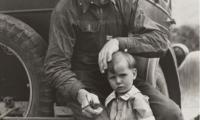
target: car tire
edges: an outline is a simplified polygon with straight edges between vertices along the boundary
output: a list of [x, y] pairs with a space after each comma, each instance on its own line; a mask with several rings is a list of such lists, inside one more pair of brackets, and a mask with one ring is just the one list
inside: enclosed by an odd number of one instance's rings
[[23, 65], [25, 69], [28, 76], [29, 80], [31, 83], [31, 96], [29, 100], [29, 106], [26, 112], [25, 117], [30, 116], [30, 117], [39, 116], [52, 116], [53, 114], [53, 100], [51, 96], [51, 90], [46, 83], [45, 74], [44, 76], [43, 69], [43, 65], [45, 53], [47, 48], [47, 44], [42, 37], [29, 26], [24, 23], [21, 21], [8, 15], [6, 15], [0, 14], [0, 45], [5, 47], [12, 51], [17, 57]]

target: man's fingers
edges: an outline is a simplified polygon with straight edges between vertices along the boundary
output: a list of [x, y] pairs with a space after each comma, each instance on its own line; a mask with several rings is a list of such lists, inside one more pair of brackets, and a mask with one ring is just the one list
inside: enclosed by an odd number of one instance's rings
[[96, 95], [92, 94], [92, 102], [95, 104], [100, 104], [100, 103], [99, 99]]
[[99, 62], [98, 60], [99, 64], [100, 70], [103, 74], [104, 72], [104, 70], [107, 69], [107, 62], [111, 61], [112, 59], [112, 54], [117, 51], [119, 50], [119, 41], [116, 39], [110, 39], [103, 47], [100, 52], [99, 55]]
[[107, 70], [107, 51], [105, 51], [102, 61], [103, 70], [105, 71], [106, 68]]
[[113, 53], [112, 52], [108, 52], [107, 57], [107, 62], [110, 62], [112, 59], [112, 55]]
[[99, 63], [100, 70], [103, 74], [104, 72], [104, 65], [105, 61], [106, 51], [104, 48], [99, 54], [99, 61], [98, 59]]
[[88, 116], [86, 117], [92, 118], [94, 116], [89, 112], [87, 111], [86, 108], [82, 110], [83, 115]]
[[108, 69], [108, 61], [109, 63], [112, 59], [112, 52], [108, 51], [104, 60], [103, 65], [104, 66], [104, 70]]
[[98, 108], [94, 110], [97, 116], [98, 115], [103, 111], [103, 108], [102, 107], [98, 107]]
[[95, 116], [95, 115], [99, 115], [102, 111], [102, 107], [101, 109], [98, 107], [93, 107], [100, 104], [100, 102], [98, 96], [92, 93], [90, 93], [87, 91], [83, 89], [81, 89], [80, 91], [79, 89], [78, 96], [78, 101], [80, 102], [82, 109], [82, 113], [86, 116], [91, 118]]
[[100, 107], [96, 109], [93, 109], [93, 108], [89, 106], [82, 111], [85, 115], [92, 116], [93, 118], [93, 115], [99, 115], [103, 110], [104, 109]]
[[88, 100], [83, 100], [82, 103], [81, 107], [84, 108], [88, 106], [89, 106], [89, 104]]
[[109, 49], [105, 49], [104, 55], [102, 56], [103, 58], [102, 59], [102, 63], [101, 63], [103, 67], [103, 70], [106, 70], [108, 67], [108, 62], [112, 60], [112, 56], [113, 52]]
[[83, 108], [89, 105], [89, 103], [87, 99], [87, 97], [89, 93], [89, 92], [83, 89], [80, 89], [78, 93], [77, 99], [81, 105], [82, 109]]
[[98, 58], [98, 62], [100, 71], [102, 72], [102, 63], [101, 65], [102, 57], [102, 51], [100, 51]]

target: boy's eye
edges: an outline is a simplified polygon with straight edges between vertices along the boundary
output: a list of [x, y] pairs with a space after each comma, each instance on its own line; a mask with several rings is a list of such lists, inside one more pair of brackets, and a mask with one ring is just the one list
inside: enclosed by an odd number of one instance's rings
[[128, 74], [122, 73], [124, 74], [120, 74], [120, 77], [124, 77]]
[[115, 79], [115, 76], [110, 76], [109, 79]]

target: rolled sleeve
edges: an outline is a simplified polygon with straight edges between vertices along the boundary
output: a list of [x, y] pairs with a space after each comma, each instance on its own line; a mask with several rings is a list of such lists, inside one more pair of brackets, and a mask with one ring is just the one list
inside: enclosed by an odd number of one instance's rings
[[57, 9], [53, 11], [51, 19], [50, 33], [49, 36], [49, 45], [45, 61], [44, 69], [50, 84], [51, 85], [65, 98], [68, 99], [74, 98], [72, 99], [77, 99], [77, 93], [79, 89], [84, 88], [84, 85], [78, 80], [76, 75], [71, 69], [71, 60], [73, 52], [73, 48], [75, 43], [75, 34], [72, 25], [72, 20], [66, 18], [70, 18], [70, 16], [67, 11], [63, 10], [57, 10]]
[[159, 24], [150, 19], [144, 12], [139, 4], [137, 6], [137, 4], [136, 0], [126, 0], [123, 2], [121, 2], [121, 8], [125, 8], [121, 10], [123, 15], [123, 19], [129, 32], [129, 36], [127, 37], [120, 37], [116, 38], [119, 40], [119, 48], [123, 50], [124, 49], [128, 49], [129, 53], [130, 53], [141, 56], [148, 57], [159, 57], [163, 55], [167, 50], [169, 45], [168, 37], [167, 33], [166, 33], [159, 28], [161, 28]]

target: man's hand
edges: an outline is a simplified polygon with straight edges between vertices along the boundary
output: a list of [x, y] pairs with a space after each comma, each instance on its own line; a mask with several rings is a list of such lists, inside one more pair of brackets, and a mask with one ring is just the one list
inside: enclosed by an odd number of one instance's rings
[[110, 39], [103, 47], [99, 53], [99, 56], [98, 61], [101, 73], [104, 73], [105, 69], [107, 69], [107, 62], [111, 61], [112, 59], [112, 55], [113, 53], [118, 51], [119, 49], [119, 41], [116, 39]]
[[100, 114], [102, 114], [100, 113], [104, 110], [103, 109], [102, 107], [94, 108], [92, 107], [91, 103], [96, 104], [100, 104], [99, 98], [94, 94], [93, 94], [89, 92], [84, 89], [80, 89], [78, 93], [78, 98], [77, 98], [79, 103], [81, 104], [83, 114], [90, 118], [92, 118]]

